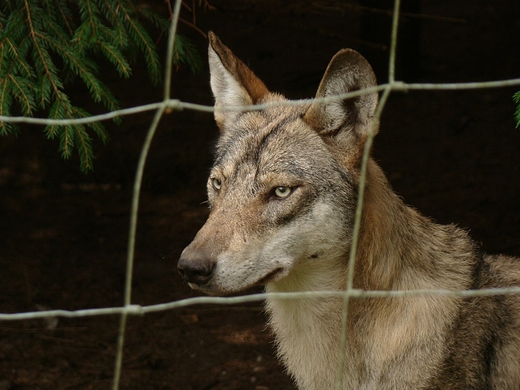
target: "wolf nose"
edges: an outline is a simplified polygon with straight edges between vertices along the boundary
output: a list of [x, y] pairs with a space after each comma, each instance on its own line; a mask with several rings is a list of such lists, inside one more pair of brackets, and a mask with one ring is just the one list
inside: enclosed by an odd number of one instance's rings
[[188, 259], [185, 257], [181, 257], [178, 263], [177, 269], [180, 274], [187, 282], [196, 284], [197, 285], [203, 285], [207, 283], [211, 278], [215, 265], [215, 263], [211, 261], [202, 259]]

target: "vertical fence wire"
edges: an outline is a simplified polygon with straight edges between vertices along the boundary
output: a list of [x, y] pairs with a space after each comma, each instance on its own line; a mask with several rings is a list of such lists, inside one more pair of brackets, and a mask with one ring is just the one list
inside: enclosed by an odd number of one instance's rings
[[[168, 106], [168, 102], [171, 97], [171, 85], [173, 65], [173, 57], [176, 33], [182, 0], [176, 0], [175, 6], [170, 27], [167, 52], [163, 98], [163, 103], [157, 110], [148, 131], [139, 157], [133, 189], [129, 230], [125, 281], [124, 302], [125, 307], [131, 305], [131, 299], [133, 275], [135, 252], [135, 246], [140, 195], [143, 175], [151, 144], [159, 124], [164, 112]], [[128, 313], [125, 311], [121, 313], [116, 352], [116, 356], [114, 368], [114, 377], [112, 389], [118, 390], [121, 374], [126, 326]]]
[[396, 50], [400, 4], [400, 0], [395, 0], [394, 4], [391, 35], [391, 43], [389, 57], [389, 81], [388, 86], [384, 90], [376, 110], [367, 139], [364, 146], [361, 169], [359, 186], [352, 240], [349, 258], [347, 284], [343, 301], [341, 324], [340, 348], [337, 369], [335, 385], [335, 390], [341, 390], [344, 371], [344, 363], [346, 355], [346, 343], [349, 305], [352, 294], [356, 260], [357, 256], [358, 243], [362, 217], [368, 164], [374, 138], [379, 127], [380, 120], [382, 113], [392, 89], [392, 85], [395, 80], [395, 68]]

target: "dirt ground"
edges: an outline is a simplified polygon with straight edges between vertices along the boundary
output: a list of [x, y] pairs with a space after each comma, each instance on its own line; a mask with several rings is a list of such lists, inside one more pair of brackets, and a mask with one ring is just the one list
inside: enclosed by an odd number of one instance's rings
[[[62, 161], [57, 152], [58, 143], [45, 140], [39, 126], [25, 126], [19, 136], [0, 138], [0, 312], [9, 313], [51, 309], [76, 309], [120, 306], [123, 300], [131, 187], [140, 148], [153, 113], [127, 116], [119, 128], [107, 122], [112, 138], [107, 146], [96, 143], [95, 172], [86, 176], [79, 172], [77, 160]], [[392, 95], [383, 116], [381, 129], [373, 153], [386, 172], [396, 190], [409, 203], [441, 223], [454, 222], [467, 229], [486, 251], [520, 255], [520, 130], [514, 128], [512, 95], [518, 88], [440, 92], [426, 91]], [[121, 389], [262, 389], [295, 389], [277, 361], [261, 303], [229, 306], [193, 306], [129, 319], [121, 383]], [[341, 1], [237, 1], [209, 0], [216, 10], [197, 9], [197, 25], [202, 31], [213, 30], [273, 89], [293, 98], [312, 97], [331, 56], [342, 47], [355, 47], [377, 65], [387, 54], [383, 44], [366, 41], [362, 25], [373, 15]], [[184, 110], [163, 118], [146, 169], [139, 218], [132, 303], [143, 305], [168, 302], [197, 295], [176, 274], [177, 257], [206, 219], [205, 183], [217, 130], [210, 114]], [[496, 80], [520, 77], [520, 2], [511, 0], [422, 1], [422, 19], [410, 17], [419, 27], [408, 33], [419, 39], [419, 48], [406, 51], [413, 66], [397, 74], [406, 81], [429, 82], [462, 82]], [[119, 318], [115, 315], [84, 318], [0, 322], [0, 390], [73, 389], [110, 389], [112, 379]], [[162, 91], [150, 85], [138, 66], [131, 81], [111, 80], [124, 108], [159, 101]], [[174, 98], [202, 104], [212, 104], [206, 64], [203, 73], [194, 76], [182, 68], [175, 74], [172, 86]], [[180, 31], [192, 38], [206, 60], [206, 40], [184, 25]], [[75, 96], [78, 105], [82, 96]]]

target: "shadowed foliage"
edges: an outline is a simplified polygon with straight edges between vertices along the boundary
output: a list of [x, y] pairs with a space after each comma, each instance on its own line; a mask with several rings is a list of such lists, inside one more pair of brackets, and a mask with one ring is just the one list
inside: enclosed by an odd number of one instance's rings
[[[119, 109], [119, 101], [100, 77], [99, 60], [103, 59], [113, 65], [120, 77], [127, 78], [132, 74], [131, 61], [138, 56], [144, 58], [151, 81], [157, 86], [161, 81], [161, 66], [155, 44], [144, 23], [164, 32], [169, 28], [169, 21], [146, 7], [136, 4], [131, 0], [3, 0], [0, 5], [0, 115], [7, 116], [16, 115], [31, 116], [43, 111], [51, 119], [71, 119], [87, 117], [90, 113], [73, 103], [66, 90], [73, 82], [80, 81], [87, 89], [92, 100], [111, 111]], [[61, 155], [68, 159], [75, 150], [79, 153], [81, 170], [87, 172], [93, 169], [92, 135], [96, 135], [105, 143], [108, 138], [107, 130], [100, 122], [93, 122], [88, 124], [48, 125], [43, 130], [48, 139], [58, 138]], [[174, 64], [186, 63], [194, 72], [200, 67], [200, 60], [195, 49], [186, 38], [177, 35]], [[0, 136], [19, 131], [15, 124], [0, 121]]]

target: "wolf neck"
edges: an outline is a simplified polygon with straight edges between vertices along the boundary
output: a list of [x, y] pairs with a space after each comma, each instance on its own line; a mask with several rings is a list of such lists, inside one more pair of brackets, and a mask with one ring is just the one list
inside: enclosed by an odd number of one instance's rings
[[451, 289], [468, 289], [470, 281], [460, 276], [472, 273], [469, 269], [473, 267], [473, 254], [476, 250], [475, 245], [466, 232], [453, 225], [439, 225], [419, 213], [413, 208], [404, 204], [400, 197], [395, 194], [380, 167], [374, 162], [370, 160], [368, 178], [358, 250], [355, 278], [355, 287], [367, 290]]
[[[364, 210], [356, 263], [354, 287], [367, 290], [452, 289], [467, 289], [471, 282], [465, 275], [470, 275], [474, 263], [470, 254], [474, 249], [465, 232], [453, 226], [439, 226], [404, 204], [392, 190], [380, 168], [371, 160], [365, 196]], [[267, 309], [270, 315], [270, 323], [275, 333], [280, 355], [302, 389], [313, 389], [333, 388], [335, 373], [337, 369], [337, 355], [333, 352], [338, 350], [343, 302], [342, 298], [336, 299], [315, 298], [295, 300], [267, 299]], [[376, 350], [406, 327], [408, 323], [452, 309], [454, 304], [448, 299], [428, 302], [427, 310], [414, 317], [406, 311], [404, 301], [393, 302], [389, 312], [388, 300], [350, 300], [345, 365], [350, 373], [344, 380], [344, 388], [359, 388], [364, 372], [363, 363], [349, 358], [358, 354], [360, 350]], [[345, 253], [342, 258], [322, 259], [319, 263], [304, 266], [280, 281], [267, 284], [266, 292], [301, 291], [343, 291], [346, 285], [349, 253]], [[376, 323], [388, 332], [379, 337], [370, 337]], [[388, 358], [396, 358], [405, 352], [406, 346], [388, 352]], [[424, 326], [424, 337], [434, 337], [435, 333]], [[378, 343], [371, 343], [372, 338]]]

